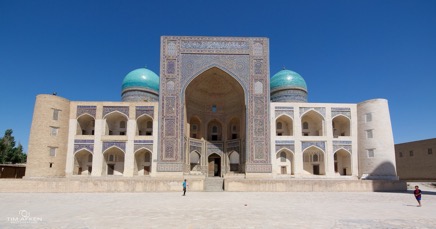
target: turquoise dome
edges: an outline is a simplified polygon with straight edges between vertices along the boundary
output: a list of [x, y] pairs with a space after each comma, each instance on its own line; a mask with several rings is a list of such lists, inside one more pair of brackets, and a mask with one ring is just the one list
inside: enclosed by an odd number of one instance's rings
[[139, 68], [128, 73], [125, 77], [122, 83], [122, 91], [132, 88], [142, 88], [152, 90], [158, 92], [159, 92], [159, 76], [152, 71], [145, 68]]
[[297, 73], [296, 72], [284, 69], [280, 71], [273, 76], [270, 81], [270, 87], [271, 91], [274, 91], [284, 89], [298, 89], [303, 90], [307, 93], [307, 86], [305, 80]]

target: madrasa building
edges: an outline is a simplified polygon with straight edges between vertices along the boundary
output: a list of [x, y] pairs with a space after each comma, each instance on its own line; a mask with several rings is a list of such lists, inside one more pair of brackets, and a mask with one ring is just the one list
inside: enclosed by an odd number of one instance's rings
[[262, 178], [279, 179], [355, 179], [397, 180], [393, 136], [387, 99], [374, 99], [355, 104], [331, 103], [313, 103], [308, 101], [309, 88], [302, 76], [291, 70], [281, 70], [270, 77], [269, 56], [269, 42], [268, 38], [248, 37], [206, 37], [162, 36], [161, 41], [160, 76], [148, 69], [140, 68], [132, 71], [125, 76], [121, 88], [121, 101], [102, 102], [84, 101], [71, 101], [56, 95], [40, 94], [36, 99], [30, 135], [26, 177], [122, 177], [126, 179], [137, 177], [161, 178], [168, 177], [196, 177], [206, 179], [210, 177], [254, 179]]

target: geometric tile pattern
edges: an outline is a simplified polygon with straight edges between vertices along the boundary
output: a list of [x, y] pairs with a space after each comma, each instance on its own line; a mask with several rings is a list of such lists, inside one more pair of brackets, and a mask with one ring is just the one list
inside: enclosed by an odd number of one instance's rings
[[282, 115], [282, 114], [286, 114], [287, 115], [293, 119], [294, 117], [294, 108], [292, 107], [276, 107], [275, 110], [275, 116], [276, 118]]
[[326, 114], [326, 110], [325, 107], [315, 107], [317, 108], [309, 107], [300, 107], [300, 117], [306, 112], [310, 110], [314, 110], [321, 114], [325, 119]]
[[[190, 81], [203, 72], [213, 67], [221, 69], [237, 80], [244, 90], [246, 109], [245, 120], [251, 120], [246, 127], [245, 140], [254, 144], [247, 144], [243, 152], [238, 151], [246, 163], [245, 167], [252, 172], [272, 172], [269, 152], [270, 134], [268, 118], [269, 114], [269, 46], [267, 38], [216, 37], [192, 37], [166, 36], [161, 38], [161, 68], [159, 116], [160, 132], [159, 152], [157, 169], [162, 172], [169, 171], [174, 171], [180, 168], [180, 172], [183, 171], [183, 165], [186, 151], [191, 151], [191, 148], [185, 150], [192, 142], [186, 143], [184, 116], [184, 91]], [[209, 154], [213, 152], [222, 155], [225, 146], [216, 144], [207, 144], [205, 153]], [[193, 144], [192, 147], [200, 147]], [[176, 166], [179, 162], [181, 166]]]
[[315, 146], [321, 149], [325, 152], [326, 151], [325, 148], [325, 142], [323, 141], [303, 141], [302, 144], [302, 151], [303, 151], [310, 147], [311, 146]]
[[333, 118], [338, 115], [340, 115], [340, 114], [345, 116], [349, 118], [350, 120], [351, 118], [351, 109], [349, 108], [331, 108], [331, 117]]
[[96, 117], [96, 106], [79, 106], [81, 105], [77, 106], [76, 118], [83, 114], [88, 114], [94, 118]]
[[351, 155], [352, 151], [352, 142], [350, 141], [333, 141], [333, 152], [335, 152], [340, 149], [344, 149], [350, 153]]
[[126, 151], [126, 143], [124, 142], [117, 142], [110, 141], [106, 142], [103, 142], [103, 148], [102, 152], [106, 151], [109, 148], [113, 146], [114, 146], [120, 149], [124, 152]]
[[124, 114], [128, 117], [129, 115], [129, 107], [127, 106], [104, 106], [103, 109], [103, 117], [109, 113], [116, 111], [117, 111]]
[[154, 117], [154, 107], [152, 106], [137, 106], [136, 109], [136, 118], [140, 117], [141, 115], [146, 114], [152, 118]]

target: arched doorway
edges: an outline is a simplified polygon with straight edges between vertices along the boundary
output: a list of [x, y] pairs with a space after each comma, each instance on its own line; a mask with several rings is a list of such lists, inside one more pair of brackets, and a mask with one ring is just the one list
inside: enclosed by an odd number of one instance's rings
[[95, 118], [88, 114], [82, 114], [77, 120], [77, 124], [76, 135], [94, 135]]
[[351, 165], [351, 154], [347, 151], [343, 149], [339, 149], [341, 150], [336, 151], [334, 155], [334, 165], [335, 173], [339, 175], [344, 176], [350, 175], [352, 174]]
[[276, 168], [277, 174], [286, 175], [294, 175], [294, 157], [292, 152], [288, 150], [284, 149], [281, 150], [276, 153], [276, 163], [278, 167]]
[[[196, 141], [201, 140], [202, 145], [210, 145], [209, 143], [216, 146], [212, 151], [206, 147], [198, 152], [200, 156], [205, 157], [211, 153], [216, 153], [217, 157], [213, 158], [209, 157], [213, 162], [207, 161], [209, 169], [217, 167], [220, 171], [218, 177], [223, 172], [229, 171], [229, 169], [221, 168], [221, 163], [227, 163], [227, 161], [223, 162], [223, 158], [217, 155], [223, 155], [230, 141], [233, 148], [237, 148], [241, 158], [245, 158], [245, 154], [242, 141], [246, 138], [246, 100], [244, 90], [240, 83], [232, 76], [225, 71], [216, 67], [213, 67], [200, 74], [189, 82], [185, 90], [184, 98], [185, 102], [184, 112], [184, 137], [189, 141], [194, 140]], [[190, 158], [192, 149], [185, 147], [185, 158]], [[185, 171], [191, 171], [191, 162], [185, 161]], [[239, 167], [244, 166], [245, 161], [240, 160]], [[219, 166], [215, 166], [215, 160], [220, 161]], [[207, 170], [208, 177], [212, 172]]]
[[325, 167], [324, 152], [320, 149], [316, 147], [312, 146], [303, 151], [303, 169], [306, 174], [311, 175], [325, 175]]
[[103, 163], [102, 175], [123, 175], [124, 169], [124, 152], [120, 149], [116, 147], [111, 147], [104, 152], [103, 155], [104, 158]]
[[280, 115], [276, 120], [276, 136], [293, 136], [293, 122], [291, 118], [289, 116], [285, 115]]
[[239, 172], [240, 170], [239, 165], [240, 167], [240, 156], [238, 152], [234, 151], [232, 151], [229, 155], [229, 168], [230, 172]]
[[208, 157], [208, 176], [211, 177], [220, 177], [221, 175], [221, 158], [220, 156], [216, 154], [213, 154]]
[[200, 154], [196, 151], [192, 151], [190, 154], [190, 171], [196, 173], [201, 171], [201, 158]]
[[151, 172], [151, 162], [152, 154], [149, 150], [142, 148], [135, 153], [135, 162], [134, 175], [149, 175]]
[[73, 175], [91, 175], [92, 170], [92, 166], [93, 156], [91, 152], [85, 149], [82, 149], [74, 154], [74, 164]]
[[117, 111], [110, 113], [104, 117], [105, 121], [105, 135], [126, 135], [127, 131], [127, 123], [128, 119], [126, 115], [121, 113]]

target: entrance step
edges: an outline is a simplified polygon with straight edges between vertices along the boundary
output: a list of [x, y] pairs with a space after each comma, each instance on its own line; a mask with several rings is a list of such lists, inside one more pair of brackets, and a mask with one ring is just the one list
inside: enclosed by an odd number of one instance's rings
[[209, 177], [204, 180], [204, 191], [209, 192], [221, 192], [225, 190], [223, 188], [224, 184], [224, 178], [218, 177]]

